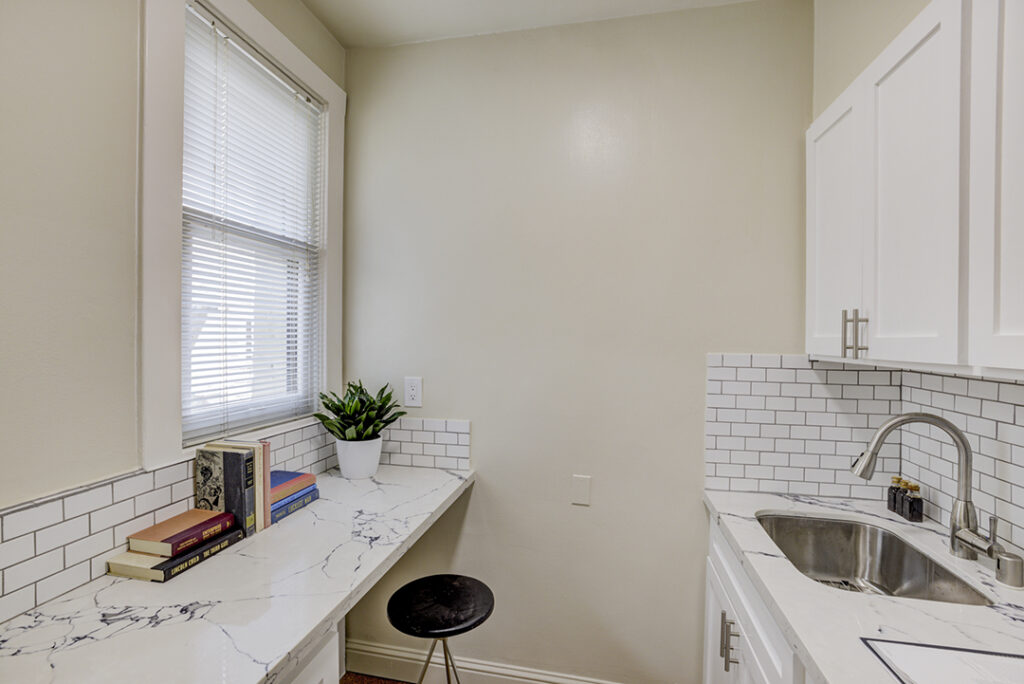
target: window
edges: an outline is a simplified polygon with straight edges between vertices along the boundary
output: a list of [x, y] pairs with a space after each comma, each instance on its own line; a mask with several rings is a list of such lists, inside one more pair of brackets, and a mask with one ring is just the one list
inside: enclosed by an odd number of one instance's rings
[[186, 9], [181, 273], [181, 400], [183, 444], [190, 444], [241, 429], [312, 413], [322, 381], [321, 269], [325, 122], [324, 106], [204, 8], [193, 5]]

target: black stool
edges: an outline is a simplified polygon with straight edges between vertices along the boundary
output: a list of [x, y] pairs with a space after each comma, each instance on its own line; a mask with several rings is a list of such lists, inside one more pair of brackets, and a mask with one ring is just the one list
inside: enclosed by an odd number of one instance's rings
[[438, 640], [442, 642], [445, 664], [446, 680], [450, 683], [449, 663], [457, 683], [461, 684], [456, 667], [448, 646], [448, 638], [470, 631], [482, 623], [491, 615], [494, 605], [494, 595], [485, 584], [471, 577], [449, 574], [442, 574], [420, 578], [405, 585], [395, 592], [388, 602], [387, 611], [389, 620], [396, 629], [411, 636], [433, 639], [427, 658], [417, 682], [422, 684]]

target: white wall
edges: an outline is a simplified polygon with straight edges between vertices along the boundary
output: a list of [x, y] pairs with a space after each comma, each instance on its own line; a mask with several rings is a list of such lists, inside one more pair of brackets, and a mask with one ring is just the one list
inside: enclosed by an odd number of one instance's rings
[[[391, 48], [349, 50], [346, 215], [345, 347], [347, 376], [400, 385], [403, 375], [424, 375], [425, 416], [471, 418], [477, 485], [356, 609], [348, 623], [350, 638], [415, 646], [388, 626], [383, 608], [391, 591], [413, 576], [448, 570], [477, 575], [494, 588], [498, 606], [487, 625], [452, 642], [456, 654], [637, 684], [698, 680], [706, 519], [701, 505], [705, 352], [734, 349], [797, 352], [803, 349], [803, 135], [811, 114], [812, 9], [810, 0], [765, 0], [726, 7]], [[570, 474], [594, 476], [592, 507], [569, 505]]]
[[[0, 434], [3, 438], [0, 508], [139, 467], [136, 404], [137, 244], [136, 213], [140, 0], [3, 0], [0, 4], [0, 368]], [[283, 32], [295, 34], [313, 61], [339, 78], [344, 68], [344, 49], [320, 27], [322, 33], [310, 32], [308, 10], [297, 0], [274, 5], [271, 21], [281, 21]]]
[[929, 0], [814, 0], [814, 115], [818, 115], [865, 69], [912, 19], [928, 4]]

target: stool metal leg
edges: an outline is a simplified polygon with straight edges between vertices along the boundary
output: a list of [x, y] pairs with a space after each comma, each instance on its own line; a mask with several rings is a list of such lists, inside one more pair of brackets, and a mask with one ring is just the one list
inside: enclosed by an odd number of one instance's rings
[[447, 647], [447, 639], [442, 639], [443, 653], [445, 666], [445, 670], [446, 680], [447, 684], [451, 684], [451, 676], [449, 668], [449, 653]]
[[[448, 646], [448, 638], [442, 639], [442, 644], [446, 657], [446, 663], [450, 661], [453, 674], [454, 672], [456, 684], [461, 684], [455, 662]], [[446, 665], [446, 676], [447, 674], [447, 663]]]
[[438, 639], [434, 639], [429, 650], [423, 667], [420, 675], [417, 681], [417, 684], [421, 684], [424, 680], [427, 670], [431, 661], [432, 655], [435, 649]]

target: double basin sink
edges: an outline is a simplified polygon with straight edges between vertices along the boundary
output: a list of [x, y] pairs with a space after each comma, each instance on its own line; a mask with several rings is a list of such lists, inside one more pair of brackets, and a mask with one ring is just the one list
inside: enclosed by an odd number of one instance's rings
[[991, 601], [949, 570], [893, 533], [874, 525], [846, 520], [765, 513], [758, 515], [759, 522], [769, 536], [799, 571], [820, 583], [845, 591], [973, 605], [991, 605]]

